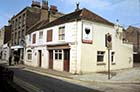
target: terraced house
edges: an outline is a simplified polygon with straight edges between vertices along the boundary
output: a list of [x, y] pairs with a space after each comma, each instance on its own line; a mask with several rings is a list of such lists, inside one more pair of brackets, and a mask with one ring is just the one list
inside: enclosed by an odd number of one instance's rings
[[12, 36], [11, 41], [11, 47], [12, 53], [20, 55], [20, 60], [23, 60], [26, 42], [25, 41], [25, 36], [30, 28], [30, 27], [34, 26], [39, 23], [45, 21], [48, 23], [49, 22], [54, 20], [59, 17], [63, 15], [62, 13], [58, 12], [57, 7], [53, 5], [49, 6], [51, 7], [49, 9], [48, 2], [49, 1], [43, 0], [42, 1], [42, 6], [39, 1], [33, 0], [31, 6], [32, 7], [28, 6], [26, 7], [18, 13], [11, 18], [10, 20], [12, 28], [11, 31], [12, 29], [11, 38]]
[[133, 52], [132, 45], [126, 44], [125, 45], [122, 41], [123, 37], [121, 35], [123, 28], [120, 26], [116, 26], [112, 23], [105, 19], [92, 12], [91, 11], [84, 8], [80, 10], [79, 11], [79, 7], [77, 7], [77, 9], [73, 12], [65, 15], [49, 23], [44, 22], [43, 24], [32, 27], [26, 36], [26, 44], [27, 42], [25, 60], [26, 60], [25, 64], [36, 67], [39, 67], [47, 69], [53, 69], [59, 71], [66, 71], [74, 74], [77, 73], [79, 74], [92, 72], [107, 71], [108, 67], [108, 51], [105, 45], [105, 34], [110, 33], [112, 37], [112, 48], [110, 52], [110, 60], [111, 70], [127, 68], [129, 68], [133, 66]]

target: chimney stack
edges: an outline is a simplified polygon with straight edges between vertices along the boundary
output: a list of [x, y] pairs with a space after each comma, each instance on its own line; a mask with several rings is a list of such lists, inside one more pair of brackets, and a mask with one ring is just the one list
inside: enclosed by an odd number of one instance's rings
[[48, 1], [44, 0], [42, 0], [41, 15], [41, 21], [44, 20], [45, 20], [49, 21], [49, 17], [48, 6]]
[[52, 5], [50, 7], [50, 11], [53, 15], [54, 14], [57, 12], [58, 12], [58, 10], [56, 6]]
[[34, 8], [40, 8], [40, 2], [32, 0], [32, 5], [30, 5]]

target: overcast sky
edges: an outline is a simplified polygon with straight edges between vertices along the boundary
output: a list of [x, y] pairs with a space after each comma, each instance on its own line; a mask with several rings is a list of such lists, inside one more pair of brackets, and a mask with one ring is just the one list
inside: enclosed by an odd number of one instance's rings
[[[100, 16], [101, 16], [106, 19], [114, 23], [116, 23], [116, 20], [119, 19], [120, 26], [121, 25], [125, 27], [125, 28], [130, 25], [137, 27], [140, 27], [140, 0], [48, 0], [50, 6], [51, 5], [55, 5], [57, 6], [59, 11], [66, 14], [74, 11], [76, 7], [76, 2], [80, 2], [80, 8], [86, 8]], [[19, 12], [24, 8], [27, 6], [30, 6], [32, 2], [32, 0], [1, 0], [0, 7], [0, 28], [7, 24], [8, 20], [14, 15], [15, 15]], [[40, 2], [43, 0], [35, 0]]]

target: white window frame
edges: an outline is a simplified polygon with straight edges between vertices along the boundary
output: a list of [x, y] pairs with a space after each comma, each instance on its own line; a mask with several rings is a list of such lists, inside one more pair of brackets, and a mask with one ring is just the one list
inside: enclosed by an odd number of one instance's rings
[[39, 39], [43, 39], [43, 31], [40, 31], [39, 34]]
[[54, 50], [54, 59], [57, 60], [62, 60], [63, 58], [63, 50], [59, 49], [58, 50]]
[[[32, 60], [32, 50], [27, 50], [27, 58], [28, 60]], [[30, 59], [29, 57], [30, 55]]]
[[59, 27], [58, 38], [60, 40], [65, 40], [65, 26], [61, 26], [63, 27]]
[[[103, 63], [104, 61], [104, 59], [105, 51], [97, 51], [97, 63]], [[98, 57], [99, 59], [99, 56], [102, 57], [102, 60], [99, 61]]]

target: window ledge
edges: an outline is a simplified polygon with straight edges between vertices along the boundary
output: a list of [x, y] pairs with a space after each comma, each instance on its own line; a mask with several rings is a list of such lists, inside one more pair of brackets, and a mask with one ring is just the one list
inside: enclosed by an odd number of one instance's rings
[[112, 65], [116, 65], [116, 63], [114, 62], [112, 62]]
[[97, 63], [97, 65], [106, 65], [106, 63], [102, 62], [101, 63]]

